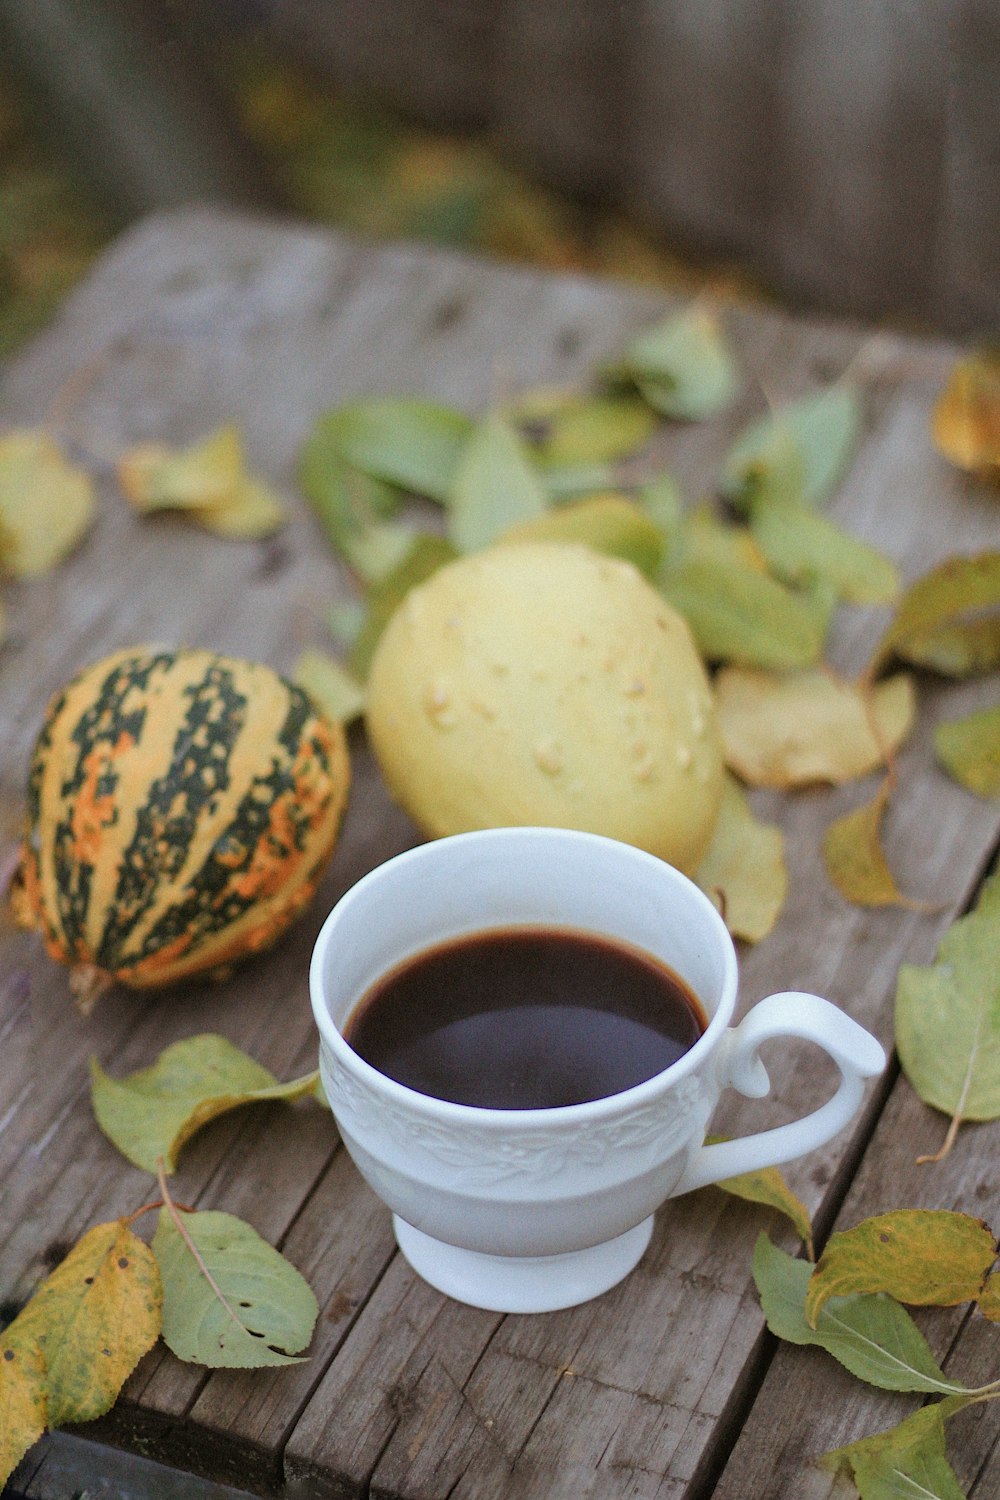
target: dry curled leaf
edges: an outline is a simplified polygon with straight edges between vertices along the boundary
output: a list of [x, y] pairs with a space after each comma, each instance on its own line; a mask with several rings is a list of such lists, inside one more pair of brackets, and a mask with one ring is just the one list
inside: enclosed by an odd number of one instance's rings
[[696, 873], [697, 883], [721, 909], [729, 931], [736, 937], [752, 942], [758, 942], [772, 930], [783, 906], [787, 891], [787, 870], [784, 857], [784, 836], [780, 828], [760, 822], [754, 818], [746, 795], [732, 777], [727, 774], [722, 801], [710, 845]]
[[750, 785], [786, 788], [820, 782], [839, 784], [861, 776], [877, 767], [902, 744], [911, 726], [915, 707], [912, 680], [902, 673], [868, 690], [821, 669], [778, 675], [728, 667], [719, 673], [716, 685], [717, 706], [727, 763]]
[[967, 471], [979, 472], [993, 479], [1000, 478], [1000, 350], [986, 349], [963, 358], [955, 367], [946, 387], [937, 400], [932, 417], [933, 439], [939, 451], [955, 465]]
[[284, 509], [269, 488], [246, 471], [243, 443], [238, 429], [230, 423], [186, 448], [178, 449], [155, 443], [139, 445], [122, 455], [118, 464], [118, 480], [127, 499], [142, 514], [163, 510], [181, 510], [215, 533], [242, 539], [269, 535], [284, 522]]
[[88, 474], [70, 463], [50, 436], [42, 430], [27, 429], [14, 431], [0, 438], [0, 570], [20, 578], [36, 577], [58, 564], [79, 544], [92, 522], [94, 510], [93, 486]]

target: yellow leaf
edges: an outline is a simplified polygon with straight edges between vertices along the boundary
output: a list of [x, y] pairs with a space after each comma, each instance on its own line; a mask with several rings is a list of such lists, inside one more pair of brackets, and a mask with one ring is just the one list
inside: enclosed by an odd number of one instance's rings
[[19, 1318], [0, 1337], [0, 1487], [4, 1484], [23, 1456], [43, 1434], [46, 1426], [46, 1380], [45, 1361], [38, 1341], [18, 1326]]
[[994, 550], [977, 554], [950, 557], [908, 587], [869, 664], [867, 675], [873, 678], [894, 655], [957, 676], [997, 665], [1000, 635], [997, 625], [997, 612], [1000, 607], [1000, 551]]
[[170, 508], [182, 510], [215, 534], [239, 538], [258, 537], [272, 533], [284, 520], [284, 509], [269, 488], [246, 472], [243, 445], [239, 430], [230, 423], [185, 449], [175, 450], [160, 444], [142, 444], [120, 457], [117, 476], [126, 497], [141, 514]]
[[1000, 477], [1000, 351], [984, 350], [966, 357], [957, 364], [934, 409], [932, 423], [934, 442], [942, 454], [961, 469], [992, 472], [993, 477]]
[[978, 1300], [979, 1311], [986, 1317], [992, 1321], [1000, 1323], [1000, 1272], [994, 1272], [986, 1281]]
[[18, 1337], [36, 1340], [41, 1347], [47, 1370], [48, 1426], [86, 1421], [108, 1412], [138, 1360], [151, 1348], [160, 1332], [162, 1295], [158, 1267], [150, 1249], [122, 1219], [97, 1226], [86, 1233], [44, 1282], [8, 1330], [8, 1338], [16, 1329]]
[[885, 858], [880, 841], [881, 822], [891, 787], [887, 777], [874, 800], [832, 822], [827, 828], [823, 840], [823, 854], [828, 876], [833, 884], [847, 900], [859, 905], [873, 907], [893, 905], [913, 906], [913, 902], [900, 892]]
[[732, 777], [727, 776], [722, 803], [709, 848], [696, 874], [697, 883], [720, 908], [730, 932], [735, 936], [753, 942], [759, 941], [771, 931], [783, 906], [787, 889], [787, 871], [784, 859], [784, 836], [780, 828], [755, 821], [745, 794]]
[[986, 798], [1000, 796], [1000, 706], [977, 712], [964, 718], [939, 724], [934, 731], [934, 745], [937, 759], [955, 779], [978, 795]]
[[978, 1298], [997, 1253], [997, 1245], [986, 1223], [965, 1214], [943, 1210], [895, 1210], [866, 1219], [852, 1229], [832, 1235], [808, 1283], [804, 1311], [810, 1327], [815, 1328], [820, 1310], [830, 1298], [858, 1294], [887, 1293], [903, 1304], [949, 1306]]
[[914, 715], [913, 681], [901, 673], [868, 691], [819, 668], [779, 676], [740, 668], [721, 670], [716, 683], [718, 716], [728, 764], [750, 785], [785, 788], [820, 782], [839, 784], [866, 774], [880, 764], [898, 748], [908, 734]]
[[51, 438], [44, 431], [22, 429], [0, 438], [0, 566], [19, 578], [38, 576], [56, 565], [76, 547], [91, 524], [94, 507], [92, 482], [87, 474], [69, 463]]
[[616, 492], [607, 492], [565, 504], [509, 528], [496, 539], [496, 544], [529, 540], [577, 541], [588, 545], [597, 551], [629, 561], [648, 577], [654, 576], [664, 549], [664, 538], [661, 530], [645, 511], [625, 496]]

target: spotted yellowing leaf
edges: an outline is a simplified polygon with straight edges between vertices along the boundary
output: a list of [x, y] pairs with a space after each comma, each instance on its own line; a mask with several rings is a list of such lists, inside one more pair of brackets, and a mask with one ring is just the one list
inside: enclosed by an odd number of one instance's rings
[[53, 1426], [90, 1420], [110, 1410], [130, 1372], [155, 1342], [161, 1327], [161, 1289], [159, 1273], [152, 1252], [123, 1219], [97, 1226], [86, 1233], [41, 1285], [7, 1332], [9, 1337], [16, 1329], [17, 1338], [38, 1340], [46, 1367], [47, 1424]]
[[71, 464], [51, 437], [43, 430], [14, 430], [0, 438], [0, 570], [18, 578], [31, 578], [47, 572], [76, 548], [90, 527], [94, 512], [93, 485], [87, 473]]
[[832, 883], [848, 901], [861, 906], [876, 907], [914, 904], [898, 887], [884, 852], [881, 835], [882, 823], [891, 791], [890, 779], [885, 778], [874, 799], [832, 821], [823, 834], [822, 849], [826, 871]]
[[871, 689], [851, 683], [821, 669], [778, 675], [732, 667], [721, 670], [716, 682], [717, 710], [727, 763], [750, 785], [785, 788], [820, 782], [839, 784], [861, 776], [877, 767], [901, 745], [910, 730], [915, 709], [912, 679], [901, 673]]
[[934, 963], [927, 967], [905, 965], [899, 970], [895, 1007], [896, 1042], [903, 1070], [924, 1103], [952, 1117], [954, 1125], [963, 1120], [989, 1120], [1000, 1117], [1000, 966], [996, 963], [1000, 937], [1000, 876], [993, 876], [984, 885], [974, 911], [954, 922], [940, 944]]
[[4, 1485], [21, 1459], [42, 1435], [47, 1425], [46, 1368], [40, 1341], [23, 1327], [19, 1330], [16, 1319], [0, 1336], [0, 1486]]
[[972, 353], [956, 365], [946, 386], [936, 402], [932, 418], [932, 429], [934, 441], [940, 452], [954, 464], [967, 471], [979, 471], [990, 477], [1000, 477], [1000, 353], [995, 348]]
[[184, 1144], [202, 1126], [227, 1111], [250, 1103], [296, 1099], [315, 1092], [316, 1073], [281, 1084], [269, 1071], [220, 1035], [206, 1033], [172, 1044], [163, 1050], [154, 1064], [119, 1080], [106, 1075], [95, 1057], [91, 1059], [92, 1103], [100, 1128], [131, 1162], [155, 1174], [160, 1157], [168, 1173], [173, 1171]]
[[318, 1312], [315, 1296], [301, 1274], [248, 1224], [229, 1214], [216, 1211], [178, 1212], [175, 1218], [166, 1206], [161, 1210], [152, 1246], [160, 1271], [163, 1287], [163, 1339], [178, 1358], [216, 1368], [250, 1368], [297, 1363], [312, 1334]]
[[809, 1280], [804, 1307], [806, 1319], [814, 1329], [821, 1309], [833, 1297], [861, 1293], [886, 1292], [900, 1302], [912, 1305], [950, 1306], [978, 1298], [998, 1252], [993, 1234], [984, 1222], [965, 1214], [943, 1210], [902, 1209], [870, 1217], [852, 1228], [832, 1234]]
[[923, 1407], [892, 1429], [865, 1438], [823, 1456], [822, 1466], [832, 1471], [849, 1473], [862, 1500], [965, 1500], [965, 1494], [946, 1456], [944, 1418], [963, 1404], [961, 1398], [947, 1398], [942, 1401]]
[[727, 776], [720, 808], [709, 847], [697, 871], [696, 882], [717, 905], [731, 934], [751, 942], [758, 942], [771, 931], [782, 909], [787, 891], [787, 869], [784, 856], [784, 836], [781, 828], [761, 822], [754, 817], [745, 793], [731, 776]]
[[942, 723], [934, 730], [934, 747], [938, 761], [960, 783], [981, 797], [992, 798], [1000, 795], [1000, 706], [982, 710], [957, 720]]
[[118, 463], [118, 478], [124, 495], [141, 514], [164, 510], [180, 510], [216, 534], [238, 538], [255, 538], [273, 533], [285, 520], [284, 508], [268, 486], [247, 472], [242, 436], [235, 426], [230, 423], [183, 449], [156, 443], [140, 445], [123, 454]]

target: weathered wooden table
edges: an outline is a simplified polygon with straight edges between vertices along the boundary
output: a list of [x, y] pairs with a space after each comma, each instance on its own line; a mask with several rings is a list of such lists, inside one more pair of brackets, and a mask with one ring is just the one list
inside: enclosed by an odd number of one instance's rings
[[[772, 1345], [749, 1277], [752, 1246], [761, 1226], [791, 1248], [778, 1219], [709, 1189], [662, 1209], [651, 1249], [626, 1283], [589, 1305], [555, 1315], [504, 1317], [454, 1304], [418, 1281], [395, 1251], [387, 1215], [362, 1183], [320, 1108], [276, 1106], [239, 1110], [200, 1133], [182, 1158], [177, 1198], [242, 1214], [305, 1272], [323, 1308], [308, 1362], [278, 1371], [208, 1373], [157, 1349], [142, 1362], [113, 1413], [99, 1424], [42, 1442], [17, 1473], [17, 1491], [44, 1500], [87, 1494], [224, 1495], [228, 1484], [259, 1495], [405, 1497], [409, 1500], [815, 1499], [851, 1491], [812, 1463], [826, 1449], [899, 1420], [920, 1398], [883, 1396], [851, 1379], [822, 1352]], [[74, 669], [116, 647], [148, 641], [203, 645], [290, 668], [303, 645], [323, 642], [329, 604], [349, 587], [295, 486], [296, 454], [317, 412], [354, 395], [418, 393], [482, 411], [495, 389], [577, 378], [665, 309], [662, 298], [578, 279], [515, 271], [426, 250], [361, 246], [326, 232], [268, 224], [205, 210], [149, 220], [112, 248], [48, 330], [3, 375], [0, 422], [30, 425], [77, 379], [71, 425], [101, 477], [100, 520], [79, 553], [49, 577], [6, 589], [12, 633], [0, 656], [0, 830], [16, 831], [28, 753], [48, 696]], [[311, 912], [280, 945], [220, 987], [193, 985], [153, 1000], [113, 991], [86, 1021], [71, 1006], [65, 976], [27, 935], [3, 935], [3, 972], [31, 971], [30, 1002], [8, 983], [0, 1025], [0, 1298], [9, 1314], [82, 1231], [149, 1198], [150, 1179], [127, 1165], [97, 1129], [88, 1101], [87, 1056], [117, 1075], [148, 1064], [167, 1043], [199, 1031], [220, 1030], [284, 1078], [314, 1066], [316, 1044], [305, 982], [311, 943], [330, 904], [365, 871], [418, 836], [387, 796], [359, 735], [353, 739], [354, 789], [342, 843]], [[820, 863], [820, 830], [866, 789], [759, 796], [757, 806], [786, 829], [791, 879], [788, 905], [773, 935], [742, 957], [744, 1007], [774, 988], [812, 988], [836, 1001], [888, 1043], [898, 963], [930, 961], [942, 932], [973, 897], [997, 844], [1000, 810], [963, 791], [933, 766], [932, 723], [989, 702], [990, 684], [921, 683], [918, 727], [899, 764], [902, 790], [887, 819], [887, 851], [904, 889], [934, 901], [933, 909], [865, 911], [840, 899]], [[841, 523], [885, 547], [911, 579], [944, 555], [997, 544], [997, 503], [960, 479], [930, 448], [927, 414], [955, 351], [942, 345], [891, 337], [884, 342], [863, 445], [832, 510]], [[914, 1155], [939, 1143], [944, 1125], [893, 1071], [870, 1094], [854, 1130], [786, 1172], [824, 1232], [889, 1207], [929, 1205], [997, 1216], [997, 1127], [966, 1126], [946, 1161], [917, 1168]], [[188, 441], [230, 418], [243, 427], [252, 464], [286, 492], [293, 519], [277, 539], [261, 544], [218, 541], [173, 519], [137, 520], [115, 492], [113, 459], [141, 439]], [[835, 378], [865, 341], [865, 331], [807, 323], [776, 312], [728, 310], [727, 323], [751, 382], [726, 419], [664, 432], [661, 454], [693, 495], [711, 488], [730, 436], [760, 404], [759, 386], [779, 400]], [[920, 1318], [947, 1369], [978, 1382], [997, 1373], [997, 1330], [956, 1310]], [[977, 1500], [1000, 1490], [997, 1404], [963, 1413], [950, 1425], [955, 1466]], [[763, 1106], [729, 1100], [718, 1128], [734, 1132], [795, 1115], [828, 1079], [806, 1051], [776, 1069], [774, 1096]], [[840, 669], [858, 670], [885, 620], [878, 610], [840, 610], [830, 655]]]

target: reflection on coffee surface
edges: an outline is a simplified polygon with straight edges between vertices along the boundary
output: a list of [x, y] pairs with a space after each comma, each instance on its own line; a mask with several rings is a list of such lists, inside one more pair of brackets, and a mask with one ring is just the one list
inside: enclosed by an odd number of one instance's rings
[[419, 952], [384, 975], [358, 1002], [343, 1032], [348, 1043], [371, 1066], [409, 1088], [451, 1102], [489, 1108], [520, 1110], [578, 1104], [615, 1094], [650, 1079], [678, 1060], [699, 1039], [707, 1024], [702, 1007], [687, 985], [668, 967], [639, 949], [575, 929], [518, 926], [469, 934]]

